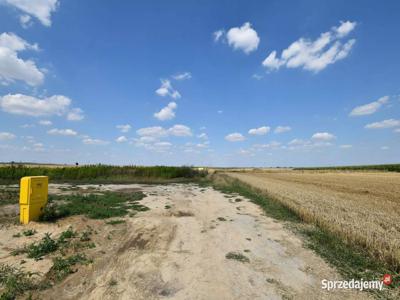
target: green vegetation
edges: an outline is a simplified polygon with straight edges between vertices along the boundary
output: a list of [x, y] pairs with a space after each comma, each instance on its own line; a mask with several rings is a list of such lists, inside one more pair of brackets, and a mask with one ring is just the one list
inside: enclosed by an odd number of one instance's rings
[[400, 164], [383, 164], [381, 165], [366, 165], [346, 166], [338, 166], [318, 167], [294, 168], [294, 170], [361, 170], [359, 171], [368, 170], [386, 171], [395, 172], [400, 172]]
[[117, 285], [118, 283], [115, 279], [111, 279], [109, 282], [109, 286], [111, 287]]
[[70, 256], [66, 258], [60, 257], [55, 257], [53, 260], [53, 265], [47, 275], [47, 277], [53, 281], [58, 282], [62, 281], [65, 278], [70, 274], [76, 272], [76, 269], [71, 268], [77, 264], [86, 265], [92, 262], [91, 260], [87, 258], [84, 254], [76, 254]]
[[35, 176], [40, 175], [49, 176], [52, 182], [74, 181], [85, 182], [153, 182], [159, 182], [163, 180], [171, 181], [182, 180], [191, 180], [197, 177], [202, 177], [206, 175], [206, 172], [196, 170], [190, 167], [179, 167], [157, 166], [150, 167], [134, 166], [112, 166], [98, 164], [100, 165], [91, 165], [75, 167], [41, 167], [37, 166], [33, 167], [28, 167], [21, 165], [0, 167], [0, 182], [7, 183], [18, 183], [21, 177], [28, 176]]
[[227, 220], [223, 217], [218, 217], [217, 219], [220, 221], [225, 221]]
[[37, 231], [33, 229], [27, 229], [29, 230], [25, 230], [22, 232], [24, 236], [32, 236], [37, 233]]
[[[301, 235], [305, 238], [307, 246], [318, 254], [337, 269], [345, 279], [353, 279], [376, 280], [382, 278], [384, 274], [391, 274], [393, 278], [393, 282], [390, 287], [392, 289], [376, 296], [387, 298], [394, 298], [391, 292], [400, 289], [400, 270], [396, 269], [393, 265], [389, 265], [371, 256], [364, 247], [346, 244], [343, 240], [320, 227], [303, 223], [300, 217], [296, 213], [279, 202], [267, 196], [260, 191], [238, 180], [223, 176], [217, 176], [212, 184], [214, 188], [222, 192], [231, 194], [235, 193], [247, 198], [262, 207], [266, 215], [285, 222], [286, 226], [295, 233]], [[235, 255], [231, 254], [232, 259], [235, 259]]]
[[238, 252], [230, 252], [225, 255], [226, 259], [231, 259], [246, 263], [249, 263], [250, 261], [250, 259], [244, 255]]
[[38, 288], [38, 286], [33, 279], [33, 276], [37, 275], [37, 273], [25, 272], [22, 268], [18, 268], [8, 265], [0, 264], [0, 284], [2, 291], [0, 294], [0, 300], [10, 300], [14, 299], [18, 296], [23, 294], [24, 292], [33, 290]]
[[40, 242], [36, 243], [33, 243], [26, 247], [25, 251], [26, 251], [28, 259], [29, 258], [33, 258], [37, 260], [41, 259], [43, 256], [47, 254], [55, 251], [59, 248], [59, 244], [53, 239], [52, 239], [50, 234], [48, 233], [47, 232]]
[[[108, 192], [102, 195], [88, 194], [90, 195], [71, 195], [59, 196], [49, 199], [49, 203], [44, 210], [43, 214], [40, 219], [42, 221], [52, 222], [60, 218], [75, 215], [84, 215], [90, 218], [97, 219], [104, 219], [114, 217], [121, 217], [129, 213], [129, 210], [140, 211], [146, 211], [148, 208], [136, 202], [147, 196], [143, 192], [122, 193]], [[62, 202], [59, 203], [55, 200], [60, 200], [61, 198]]]
[[17, 189], [8, 189], [4, 188], [0, 190], [0, 206], [4, 205], [13, 204], [17, 204], [19, 201], [19, 193]]
[[112, 220], [105, 223], [107, 224], [112, 225], [123, 224], [121, 223], [126, 223], [126, 221], [121, 219], [116, 219], [118, 220]]

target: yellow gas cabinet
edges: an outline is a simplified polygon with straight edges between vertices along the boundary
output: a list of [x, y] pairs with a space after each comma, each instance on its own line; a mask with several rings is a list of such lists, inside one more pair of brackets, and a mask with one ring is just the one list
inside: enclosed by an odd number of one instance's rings
[[21, 178], [20, 189], [20, 223], [27, 224], [31, 221], [39, 220], [38, 219], [47, 203], [48, 197], [48, 176], [31, 176]]

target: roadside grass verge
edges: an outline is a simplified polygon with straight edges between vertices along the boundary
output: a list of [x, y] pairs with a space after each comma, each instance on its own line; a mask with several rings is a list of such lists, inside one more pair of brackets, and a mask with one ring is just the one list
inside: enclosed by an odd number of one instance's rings
[[150, 167], [136, 166], [112, 166], [98, 164], [100, 165], [88, 165], [76, 167], [75, 166], [63, 167], [29, 167], [22, 165], [16, 165], [4, 167], [0, 167], [0, 182], [5, 183], [17, 183], [23, 176], [35, 176], [39, 175], [48, 176], [52, 182], [88, 182], [92, 183], [107, 182], [159, 182], [163, 180], [168, 181], [193, 180], [206, 175], [206, 171], [200, 171], [190, 167], [184, 166], [180, 167], [164, 166], [154, 166]]
[[133, 211], [144, 211], [149, 209], [145, 206], [137, 202], [147, 196], [142, 192], [138, 191], [138, 192], [125, 193], [109, 192], [99, 195], [95, 194], [83, 195], [76, 194], [72, 195], [53, 196], [49, 198], [49, 202], [40, 218], [41, 221], [49, 222], [53, 222], [61, 218], [74, 215], [84, 215], [93, 219], [103, 219], [115, 217], [121, 217]]
[[87, 258], [85, 254], [77, 253], [79, 254], [72, 255], [66, 258], [60, 256], [53, 258], [53, 265], [50, 270], [46, 275], [47, 279], [54, 283], [60, 282], [64, 279], [69, 275], [76, 272], [78, 270], [73, 267], [78, 264], [82, 265], [86, 265], [92, 262], [92, 260]]
[[244, 196], [261, 207], [267, 216], [285, 222], [286, 227], [305, 239], [305, 245], [314, 251], [337, 269], [344, 279], [382, 280], [384, 274], [391, 274], [393, 278], [393, 282], [388, 289], [382, 292], [378, 291], [371, 291], [377, 298], [388, 299], [395, 299], [400, 296], [399, 290], [400, 286], [400, 277], [399, 270], [383, 261], [379, 260], [374, 257], [364, 248], [360, 246], [352, 244], [348, 244], [338, 236], [314, 224], [308, 224], [293, 210], [277, 200], [271, 198], [260, 190], [254, 188], [247, 184], [224, 175], [217, 175], [212, 177], [212, 181], [203, 181], [200, 185], [212, 185], [213, 188], [227, 194]]

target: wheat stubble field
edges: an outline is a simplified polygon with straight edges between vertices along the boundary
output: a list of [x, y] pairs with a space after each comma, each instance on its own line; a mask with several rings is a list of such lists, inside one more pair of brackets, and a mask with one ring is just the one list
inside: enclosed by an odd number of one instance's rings
[[400, 264], [400, 173], [384, 172], [334, 171], [306, 171], [284, 170], [263, 170], [265, 171], [237, 172], [226, 172], [226, 174], [262, 191], [272, 198], [276, 199], [294, 211], [306, 222], [316, 224], [340, 237], [348, 243], [364, 247], [375, 257], [398, 269]]

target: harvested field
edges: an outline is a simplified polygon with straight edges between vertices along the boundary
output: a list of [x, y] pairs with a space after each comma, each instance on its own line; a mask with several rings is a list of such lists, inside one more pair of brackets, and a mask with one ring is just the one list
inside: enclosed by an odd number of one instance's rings
[[[210, 187], [203, 187], [193, 184], [147, 185], [75, 185], [50, 185], [50, 193], [63, 195], [114, 192], [123, 193], [142, 192], [147, 195], [139, 202], [150, 209], [110, 219], [93, 219], [82, 216], [70, 216], [51, 223], [31, 223], [27, 226], [8, 223], [1, 225], [0, 263], [15, 266], [23, 266], [25, 271], [40, 272], [36, 280], [53, 283], [53, 287], [31, 291], [34, 299], [244, 299], [319, 299], [370, 298], [369, 293], [338, 290], [328, 292], [321, 289], [321, 279], [340, 279], [340, 275], [312, 251], [303, 247], [301, 239], [285, 228], [284, 223], [265, 216], [263, 211], [255, 204], [240, 195], [222, 193]], [[12, 251], [34, 242], [39, 244], [47, 231], [58, 244], [60, 249], [46, 254], [39, 260], [28, 258], [26, 253], [11, 255]], [[71, 225], [75, 234], [66, 234]], [[61, 248], [67, 242], [75, 247]], [[24, 234], [25, 229], [33, 230]], [[90, 229], [90, 234], [82, 234]]]
[[300, 171], [288, 170], [276, 171], [252, 172], [230, 172], [226, 174], [263, 191], [271, 197], [278, 200], [297, 213], [304, 221], [316, 224], [338, 236], [350, 244], [355, 244], [367, 248], [371, 255], [380, 260], [385, 262], [394, 269], [400, 270], [400, 177], [400, 173], [380, 172]]

